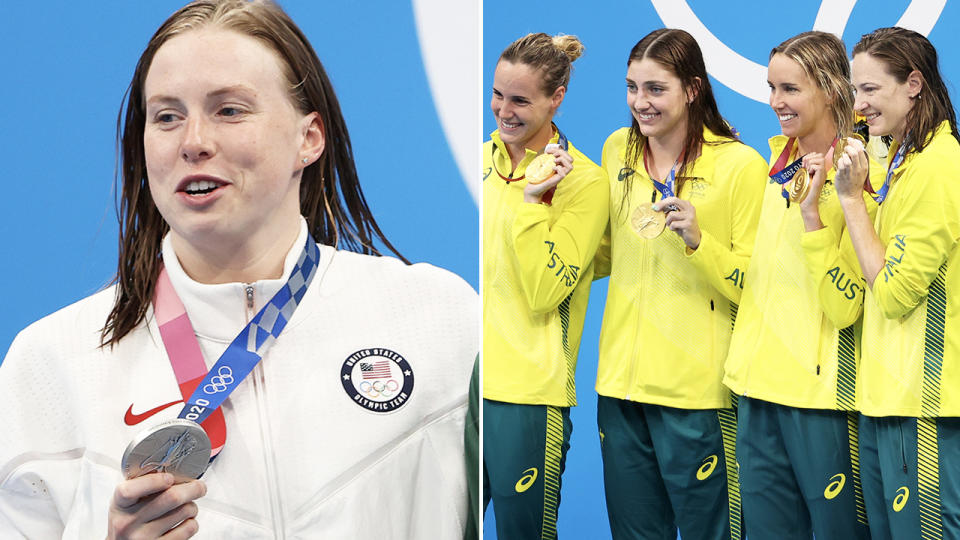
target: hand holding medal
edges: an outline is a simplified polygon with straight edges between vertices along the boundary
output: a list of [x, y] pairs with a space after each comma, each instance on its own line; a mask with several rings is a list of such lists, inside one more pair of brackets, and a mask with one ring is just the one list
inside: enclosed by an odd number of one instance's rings
[[840, 145], [838, 141], [837, 149], [843, 148], [840, 157], [833, 156], [837, 171], [835, 179], [835, 187], [840, 198], [853, 198], [860, 199], [868, 176], [869, 163], [863, 143], [857, 138], [845, 138], [845, 144]]
[[108, 519], [108, 539], [131, 538], [135, 537], [158, 538], [170, 533], [177, 537], [191, 537], [199, 530], [196, 518], [198, 511], [197, 503], [193, 502], [206, 494], [207, 490], [206, 486], [202, 481], [196, 480], [184, 483], [176, 483], [173, 475], [168, 473], [146, 474], [146, 475], [124, 481], [117, 486], [110, 504]]
[[[826, 180], [827, 173], [833, 158], [833, 149], [831, 148], [826, 155], [816, 152], [812, 152], [802, 157], [803, 166], [786, 187], [790, 196], [791, 201], [800, 203], [803, 210], [816, 210], [821, 192]], [[802, 185], [796, 183], [800, 181]]]
[[696, 250], [699, 246], [701, 239], [701, 232], [697, 220], [695, 207], [688, 201], [673, 196], [662, 199], [653, 206], [654, 210], [665, 213], [665, 226], [680, 236], [689, 249]]
[[561, 180], [573, 169], [573, 159], [559, 144], [548, 144], [541, 155], [537, 156], [527, 167], [525, 173], [527, 184], [524, 189], [524, 201], [530, 203], [537, 204], [541, 203], [544, 194], [558, 185]]

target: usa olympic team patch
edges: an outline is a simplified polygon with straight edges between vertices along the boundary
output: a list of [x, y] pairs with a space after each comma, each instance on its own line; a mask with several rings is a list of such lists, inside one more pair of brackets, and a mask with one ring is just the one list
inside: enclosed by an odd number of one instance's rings
[[380, 348], [370, 348], [358, 351], [348, 356], [341, 368], [341, 381], [347, 394], [354, 403], [372, 412], [379, 413], [387, 413], [397, 410], [410, 400], [414, 385], [414, 375], [410, 364], [399, 354], [392, 350]]

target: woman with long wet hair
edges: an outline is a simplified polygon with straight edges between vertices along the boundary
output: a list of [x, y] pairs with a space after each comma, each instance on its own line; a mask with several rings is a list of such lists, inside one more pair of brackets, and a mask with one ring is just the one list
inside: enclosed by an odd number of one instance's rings
[[[725, 368], [724, 383], [739, 397], [737, 451], [747, 533], [749, 538], [866, 538], [868, 534], [857, 463], [857, 414], [855, 410], [855, 385], [864, 285], [834, 188], [833, 149], [854, 131], [853, 93], [849, 81], [849, 63], [843, 41], [830, 33], [812, 31], [789, 38], [770, 52], [768, 75], [771, 105], [783, 133], [770, 138], [770, 171], [754, 249]], [[878, 164], [871, 161], [873, 180], [883, 173]], [[877, 205], [867, 200], [871, 216]]]
[[676, 538], [678, 529], [682, 538], [741, 538], [741, 519], [734, 451], [736, 420], [729, 391], [721, 384], [722, 369], [755, 233], [765, 175], [764, 160], [753, 150], [741, 143], [718, 111], [698, 44], [686, 31], [662, 28], [647, 35], [635, 45], [628, 56], [626, 86], [632, 127], [615, 130], [603, 147], [603, 165], [610, 179], [610, 233], [598, 257], [598, 275], [611, 275], [601, 334], [597, 387], [598, 412], [607, 506], [613, 538]]
[[212, 537], [382, 537], [387, 530], [406, 538], [461, 538], [468, 511], [462, 435], [470, 370], [478, 349], [475, 293], [462, 280], [440, 269], [377, 256], [374, 240], [395, 251], [375, 223], [359, 185], [347, 130], [329, 79], [307, 38], [281, 8], [270, 1], [198, 0], [177, 11], [153, 34], [137, 65], [118, 127], [121, 236], [116, 284], [31, 325], [14, 340], [0, 375], [0, 537], [187, 538], [199, 530]]
[[[836, 186], [852, 242], [868, 288], [865, 299], [861, 367], [858, 377], [857, 405], [860, 412], [860, 462], [867, 513], [873, 538], [955, 538], [960, 536], [960, 470], [955, 466], [960, 450], [960, 395], [954, 390], [960, 386], [960, 238], [960, 142], [955, 111], [939, 69], [937, 51], [925, 36], [903, 28], [883, 28], [863, 36], [853, 49], [852, 80], [856, 94], [855, 109], [866, 117], [871, 136], [892, 137], [886, 172], [878, 189], [867, 183], [867, 157], [861, 145], [851, 140], [838, 162]], [[875, 221], [871, 219], [861, 192], [866, 188], [879, 207]]]

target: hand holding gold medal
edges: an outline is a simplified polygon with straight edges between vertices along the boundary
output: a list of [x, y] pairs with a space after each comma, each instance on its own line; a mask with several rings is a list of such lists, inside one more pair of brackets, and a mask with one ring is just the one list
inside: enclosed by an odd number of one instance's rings
[[[835, 187], [839, 197], [844, 198], [861, 198], [865, 183], [868, 179], [869, 167], [869, 162], [863, 142], [858, 138], [852, 137], [845, 139], [840, 158], [834, 157], [836, 168]], [[840, 148], [839, 142], [836, 148]]]
[[528, 182], [532, 184], [539, 184], [545, 181], [553, 175], [556, 164], [554, 155], [549, 153], [543, 153], [533, 159], [531, 163], [526, 168], [525, 175]]
[[527, 180], [527, 184], [524, 189], [524, 202], [539, 204], [544, 193], [557, 186], [563, 178], [573, 170], [573, 161], [571, 156], [557, 144], [548, 144], [543, 153], [532, 160], [527, 166], [524, 174]]
[[[802, 208], [817, 213], [817, 206], [826, 178], [831, 163], [835, 163], [835, 147], [831, 147], [825, 155], [818, 152], [811, 152], [802, 157], [802, 166], [788, 183], [783, 186], [791, 202], [800, 203]], [[846, 140], [842, 138], [838, 138], [837, 148], [841, 142]]]

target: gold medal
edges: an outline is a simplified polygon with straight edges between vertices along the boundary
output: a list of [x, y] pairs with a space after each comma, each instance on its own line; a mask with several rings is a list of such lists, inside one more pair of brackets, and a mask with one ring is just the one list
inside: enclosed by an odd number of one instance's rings
[[794, 175], [789, 183], [785, 186], [788, 193], [789, 200], [793, 202], [801, 202], [806, 196], [809, 190], [809, 179], [808, 174], [805, 168], [800, 168]]
[[844, 151], [848, 143], [846, 138], [842, 137], [838, 139], [838, 140], [834, 148], [833, 163], [833, 168], [837, 170], [839, 160], [845, 152]]
[[647, 239], [653, 239], [659, 236], [665, 228], [665, 214], [662, 212], [654, 211], [651, 204], [642, 204], [636, 208], [632, 215], [631, 224], [636, 233], [642, 238]]
[[538, 184], [543, 182], [554, 175], [555, 157], [553, 154], [543, 153], [532, 160], [530, 164], [526, 167], [525, 176], [529, 184]]

